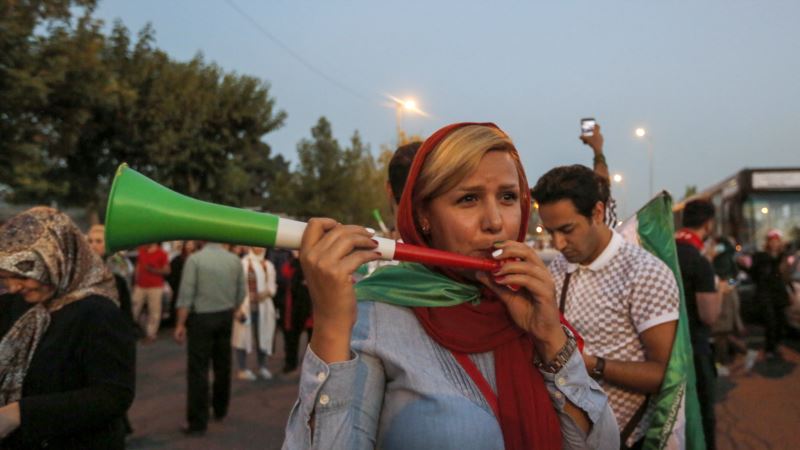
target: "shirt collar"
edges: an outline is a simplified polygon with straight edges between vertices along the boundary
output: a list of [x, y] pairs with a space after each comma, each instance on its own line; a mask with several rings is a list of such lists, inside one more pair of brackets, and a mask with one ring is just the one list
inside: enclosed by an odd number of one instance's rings
[[624, 242], [624, 240], [620, 234], [613, 230], [611, 230], [612, 234], [610, 241], [603, 251], [594, 261], [587, 265], [583, 265], [567, 262], [567, 272], [572, 273], [579, 269], [583, 270], [598, 271], [607, 265], [618, 252]]

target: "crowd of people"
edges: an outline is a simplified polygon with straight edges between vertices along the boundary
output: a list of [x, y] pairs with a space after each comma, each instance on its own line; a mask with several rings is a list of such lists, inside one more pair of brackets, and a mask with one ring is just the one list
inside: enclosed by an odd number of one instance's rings
[[[776, 229], [767, 234], [764, 249], [749, 260], [738, 257], [734, 241], [715, 235], [715, 207], [703, 198], [686, 203], [675, 239], [681, 276], [679, 281], [665, 263], [612, 229], [617, 224], [600, 128], [580, 138], [594, 153], [593, 167], [574, 165], [553, 168], [530, 187], [512, 138], [492, 123], [458, 123], [440, 129], [423, 142], [400, 147], [390, 163], [386, 192], [395, 219], [391, 236], [408, 244], [498, 261], [492, 273], [380, 261], [373, 230], [324, 218], [310, 218], [299, 252], [192, 241], [144, 244], [132, 254], [106, 252], [103, 225], [93, 225], [84, 235], [67, 216], [52, 208], [37, 207], [13, 217], [0, 230], [0, 448], [124, 448], [124, 435], [132, 430], [126, 412], [134, 398], [136, 337], [146, 346], [157, 339], [160, 326], [174, 327], [172, 335], [187, 351], [187, 404], [185, 434], [204, 435], [210, 419], [224, 420], [229, 410], [232, 377], [245, 382], [275, 377], [268, 366], [279, 331], [284, 340], [283, 374], [300, 375], [298, 400], [288, 419], [284, 448], [641, 448], [654, 413], [654, 398], [661, 388], [680, 319], [680, 282], [685, 296], [699, 404], [706, 448], [715, 449], [715, 379], [725, 372], [737, 350], [743, 352], [750, 369], [757, 359], [780, 358], [780, 345], [800, 307], [791, 277], [798, 263]], [[753, 279], [766, 338], [764, 349], [747, 348], [736, 286], [743, 270]], [[558, 254], [547, 266], [525, 241], [533, 202]], [[305, 332], [309, 343], [304, 353], [298, 346]]]

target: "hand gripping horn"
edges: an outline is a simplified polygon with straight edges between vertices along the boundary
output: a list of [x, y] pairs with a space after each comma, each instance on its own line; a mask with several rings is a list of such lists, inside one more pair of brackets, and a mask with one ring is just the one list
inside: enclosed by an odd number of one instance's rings
[[[106, 246], [110, 253], [148, 243], [173, 240], [202, 240], [252, 246], [299, 249], [302, 236], [306, 223], [279, 217], [273, 214], [263, 213], [200, 201], [168, 189], [122, 163], [117, 170], [110, 192], [105, 221]], [[377, 250], [384, 259], [419, 263], [449, 267], [489, 271], [495, 270], [499, 265], [495, 260], [473, 258], [448, 252], [400, 243], [390, 239], [374, 237], [379, 244]]]

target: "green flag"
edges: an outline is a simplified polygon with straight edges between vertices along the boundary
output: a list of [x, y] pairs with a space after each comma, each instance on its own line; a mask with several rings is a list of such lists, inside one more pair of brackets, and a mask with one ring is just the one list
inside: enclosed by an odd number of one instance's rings
[[616, 229], [628, 240], [640, 245], [663, 261], [673, 272], [680, 290], [681, 301], [679, 322], [671, 354], [660, 391], [651, 401], [655, 403], [655, 411], [649, 428], [646, 433], [643, 448], [647, 450], [678, 449], [700, 450], [705, 449], [705, 444], [698, 400], [696, 395], [695, 374], [685, 299], [674, 237], [674, 228], [672, 210], [672, 200], [668, 193], [662, 192]]

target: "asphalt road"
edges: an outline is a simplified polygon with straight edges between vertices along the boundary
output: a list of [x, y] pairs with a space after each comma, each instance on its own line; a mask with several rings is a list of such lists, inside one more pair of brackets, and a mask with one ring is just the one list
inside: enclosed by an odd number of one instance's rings
[[[156, 342], [138, 347], [137, 396], [129, 414], [134, 430], [128, 441], [129, 449], [279, 449], [283, 440], [285, 421], [297, 395], [297, 376], [277, 377], [272, 380], [242, 381], [234, 379], [229, 416], [222, 422], [211, 422], [207, 433], [201, 437], [186, 437], [179, 430], [185, 420], [186, 384], [185, 375], [186, 363], [185, 348], [174, 343], [169, 335], [170, 330], [164, 330]], [[717, 413], [719, 450], [781, 449], [792, 450], [800, 448], [800, 371], [797, 367], [800, 362], [800, 344], [791, 343], [781, 348], [782, 359], [759, 361], [750, 373], [745, 373], [741, 356], [732, 366], [732, 375], [719, 379]], [[279, 372], [283, 358], [280, 352], [270, 359], [269, 367], [275, 373]], [[276, 348], [282, 348], [279, 335]]]

